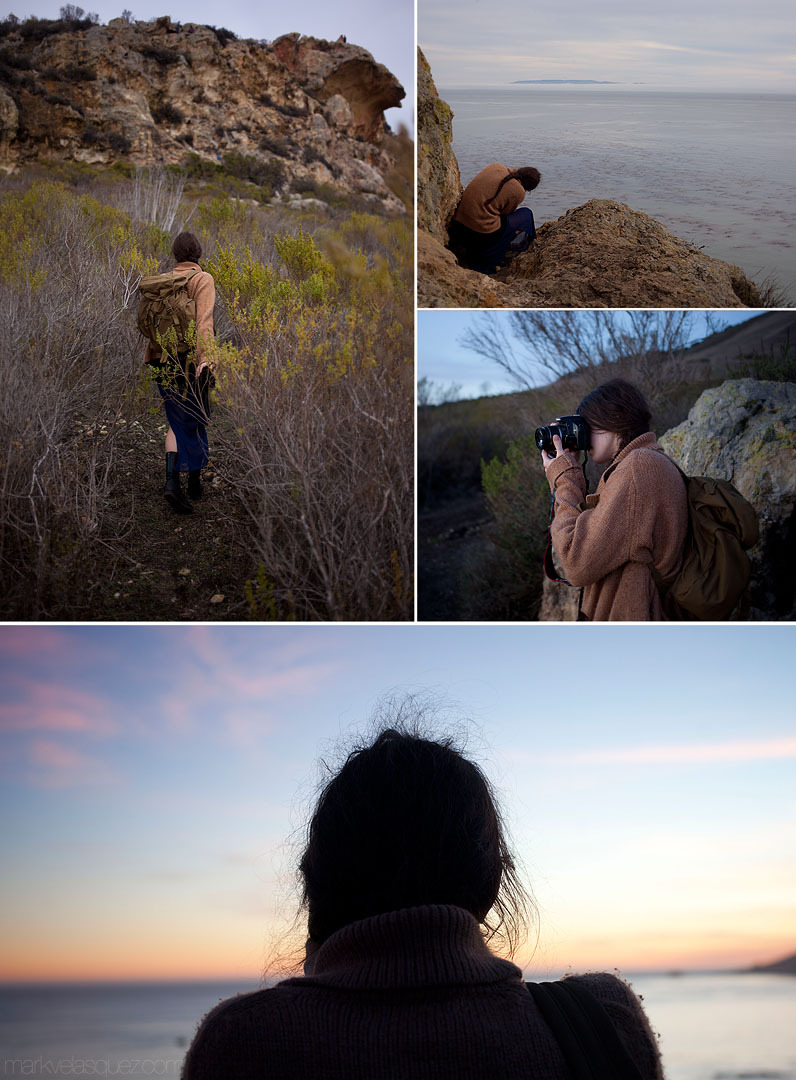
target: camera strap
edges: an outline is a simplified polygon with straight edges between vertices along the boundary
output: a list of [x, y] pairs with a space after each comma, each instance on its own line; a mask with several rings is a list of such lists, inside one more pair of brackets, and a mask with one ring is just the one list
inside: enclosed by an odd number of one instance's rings
[[558, 575], [555, 568], [552, 557], [552, 544], [550, 527], [555, 513], [555, 494], [553, 493], [551, 499], [551, 504], [550, 513], [547, 531], [547, 541], [544, 555], [543, 564], [545, 575], [548, 579], [556, 583], [572, 584], [566, 579]]

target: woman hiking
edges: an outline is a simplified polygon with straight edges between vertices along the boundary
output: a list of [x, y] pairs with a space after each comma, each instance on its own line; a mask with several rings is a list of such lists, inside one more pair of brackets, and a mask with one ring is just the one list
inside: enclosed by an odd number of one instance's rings
[[[663, 1080], [657, 1044], [638, 998], [623, 980], [607, 973], [572, 976], [551, 984], [525, 984], [520, 968], [492, 952], [487, 942], [498, 932], [515, 947], [527, 932], [530, 901], [519, 879], [491, 788], [483, 773], [448, 741], [427, 740], [412, 728], [383, 728], [373, 741], [354, 750], [321, 791], [307, 830], [307, 842], [299, 863], [308, 932], [302, 976], [221, 1002], [203, 1020], [184, 1061], [183, 1080], [256, 1080], [330, 1080], [343, 1077], [388, 1080], [581, 1080]], [[554, 1014], [562, 996], [565, 1015], [571, 998], [584, 1042]], [[572, 1067], [585, 1044], [604, 1063], [588, 1059], [586, 1071]]]
[[450, 247], [469, 268], [485, 274], [492, 274], [503, 263], [510, 248], [517, 251], [526, 250], [536, 235], [532, 210], [527, 207], [520, 207], [527, 193], [538, 186], [541, 176], [537, 169], [527, 166], [512, 171], [500, 163], [493, 163], [481, 170], [465, 188], [449, 228]]
[[594, 621], [613, 620], [651, 621], [666, 619], [655, 578], [671, 579], [680, 568], [688, 526], [688, 509], [685, 483], [676, 465], [666, 457], [649, 427], [651, 412], [641, 392], [626, 380], [614, 379], [597, 387], [583, 399], [576, 412], [589, 425], [591, 445], [588, 454], [596, 464], [609, 465], [600, 478], [595, 494], [587, 495], [586, 479], [580, 467], [579, 454], [563, 450], [560, 435], [554, 435], [555, 457], [542, 450], [542, 462], [554, 499], [554, 515], [550, 528], [551, 540], [569, 583], [583, 589], [579, 617]]
[[[202, 250], [200, 242], [194, 234], [182, 231], [173, 241], [172, 251], [177, 264], [169, 274], [145, 280], [141, 283], [142, 297], [138, 326], [149, 336], [144, 361], [152, 367], [169, 425], [165, 441], [166, 459], [166, 478], [164, 496], [174, 511], [185, 514], [193, 512], [192, 500], [200, 499], [202, 493], [201, 472], [208, 462], [208, 444], [206, 426], [210, 414], [209, 391], [213, 382], [213, 365], [205, 359], [205, 346], [214, 336], [213, 312], [215, 300], [215, 287], [213, 277], [199, 266]], [[158, 339], [158, 314], [163, 308], [153, 307], [152, 296], [163, 297], [165, 292], [157, 292], [165, 282], [166, 308], [177, 308], [181, 316], [173, 322], [186, 322], [186, 327], [176, 328], [170, 343], [167, 334], [165, 344], [175, 355], [165, 351]], [[169, 277], [186, 279], [187, 298]], [[187, 497], [181, 486], [180, 473], [188, 473]]]

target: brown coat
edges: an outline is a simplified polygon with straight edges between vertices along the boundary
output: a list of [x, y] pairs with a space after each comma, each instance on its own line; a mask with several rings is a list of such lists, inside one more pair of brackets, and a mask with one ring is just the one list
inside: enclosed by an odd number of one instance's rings
[[[204, 357], [204, 343], [214, 338], [214, 327], [213, 316], [215, 300], [215, 288], [213, 276], [205, 271], [201, 271], [188, 282], [188, 295], [196, 304], [197, 342], [197, 358], [200, 363]], [[198, 263], [190, 262], [181, 262], [175, 266], [173, 273], [181, 274], [199, 268]], [[145, 357], [147, 363], [158, 358], [160, 354], [153, 346], [151, 342], [147, 342]]]
[[495, 194], [501, 180], [512, 171], [500, 163], [493, 163], [481, 170], [470, 182], [465, 189], [454, 216], [455, 220], [476, 232], [486, 234], [497, 231], [501, 226], [500, 217], [516, 210], [525, 199], [526, 191], [520, 181], [514, 179], [505, 184], [496, 199]]
[[565, 456], [558, 456], [545, 472], [555, 496], [555, 514], [551, 527], [551, 539], [570, 584], [584, 587], [582, 611], [591, 621], [620, 620], [644, 621], [665, 619], [660, 598], [649, 567], [653, 565], [664, 580], [679, 570], [687, 532], [688, 514], [685, 486], [681, 474], [657, 444], [654, 433], [648, 432], [628, 444], [604, 473], [594, 494], [586, 496], [586, 483], [580, 468]]

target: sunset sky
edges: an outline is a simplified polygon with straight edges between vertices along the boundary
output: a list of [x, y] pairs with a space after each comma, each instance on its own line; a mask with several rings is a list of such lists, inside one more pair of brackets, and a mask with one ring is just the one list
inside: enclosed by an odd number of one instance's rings
[[297, 910], [291, 871], [316, 782], [318, 756], [336, 761], [385, 695], [418, 694], [442, 703], [434, 731], [459, 729], [501, 794], [514, 841], [540, 909], [533, 970], [543, 973], [598, 967], [631, 970], [737, 966], [796, 950], [796, 721], [792, 701], [795, 627], [604, 627], [585, 634], [578, 627], [32, 627], [0, 628], [0, 767], [2, 771], [3, 979], [259, 976], [273, 935], [283, 933]]

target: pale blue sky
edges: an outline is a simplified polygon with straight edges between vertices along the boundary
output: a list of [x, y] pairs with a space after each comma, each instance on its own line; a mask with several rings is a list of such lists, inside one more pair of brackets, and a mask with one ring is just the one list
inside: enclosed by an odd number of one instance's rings
[[646, 84], [651, 87], [744, 91], [794, 92], [794, 19], [790, 0], [762, 0], [753, 6], [739, 0], [703, 0], [698, 6], [685, 0], [664, 4], [640, 4], [627, 0], [604, 0], [599, 5], [577, 0], [534, 6], [519, 0], [504, 0], [496, 14], [481, 0], [418, 0], [418, 39], [431, 66], [438, 87], [503, 85], [519, 79], [586, 79]]
[[[230, 0], [221, 7], [206, 0], [121, 0], [117, 3], [108, 0], [85, 0], [77, 5], [89, 12], [96, 12], [103, 24], [119, 16], [128, 7], [136, 19], [143, 20], [167, 14], [175, 21], [201, 23], [230, 29], [240, 37], [272, 40], [286, 33], [298, 32], [304, 35], [334, 40], [342, 33], [346, 34], [348, 42], [368, 49], [377, 61], [388, 67], [403, 85], [407, 96], [401, 108], [387, 110], [386, 119], [394, 131], [401, 122], [414, 132], [414, 5], [407, 0], [397, 0], [385, 5], [374, 5], [366, 0], [342, 0], [334, 5], [316, 0], [307, 0], [299, 6], [270, 4], [256, 5], [244, 0]], [[33, 15], [43, 18], [57, 18], [63, 3], [59, 0], [8, 0], [4, 14], [13, 11], [20, 19]]]
[[796, 734], [790, 674], [796, 635], [794, 626], [635, 627], [272, 627], [0, 628], [0, 751], [4, 906], [10, 946], [1, 976], [259, 974], [269, 928], [289, 920], [296, 908], [290, 886], [299, 833], [315, 788], [317, 758], [349, 744], [383, 695], [425, 694], [446, 704], [436, 730], [459, 726], [502, 795], [514, 840], [540, 907], [540, 940], [534, 963], [549, 972], [597, 964], [642, 967], [731, 966], [791, 949], [796, 891]]
[[[454, 384], [460, 387], [459, 398], [469, 398], [511, 392], [521, 388], [501, 368], [461, 344], [461, 339], [465, 331], [477, 322], [480, 312], [472, 310], [417, 310], [417, 367], [418, 379], [426, 377], [439, 387], [449, 387]], [[757, 310], [734, 311], [730, 309], [711, 313], [728, 326], [738, 324], [763, 313]], [[695, 311], [691, 341], [698, 341], [707, 335], [704, 312]], [[549, 375], [540, 366], [538, 386], [550, 381]], [[509, 311], [494, 313], [502, 318], [508, 318]]]

